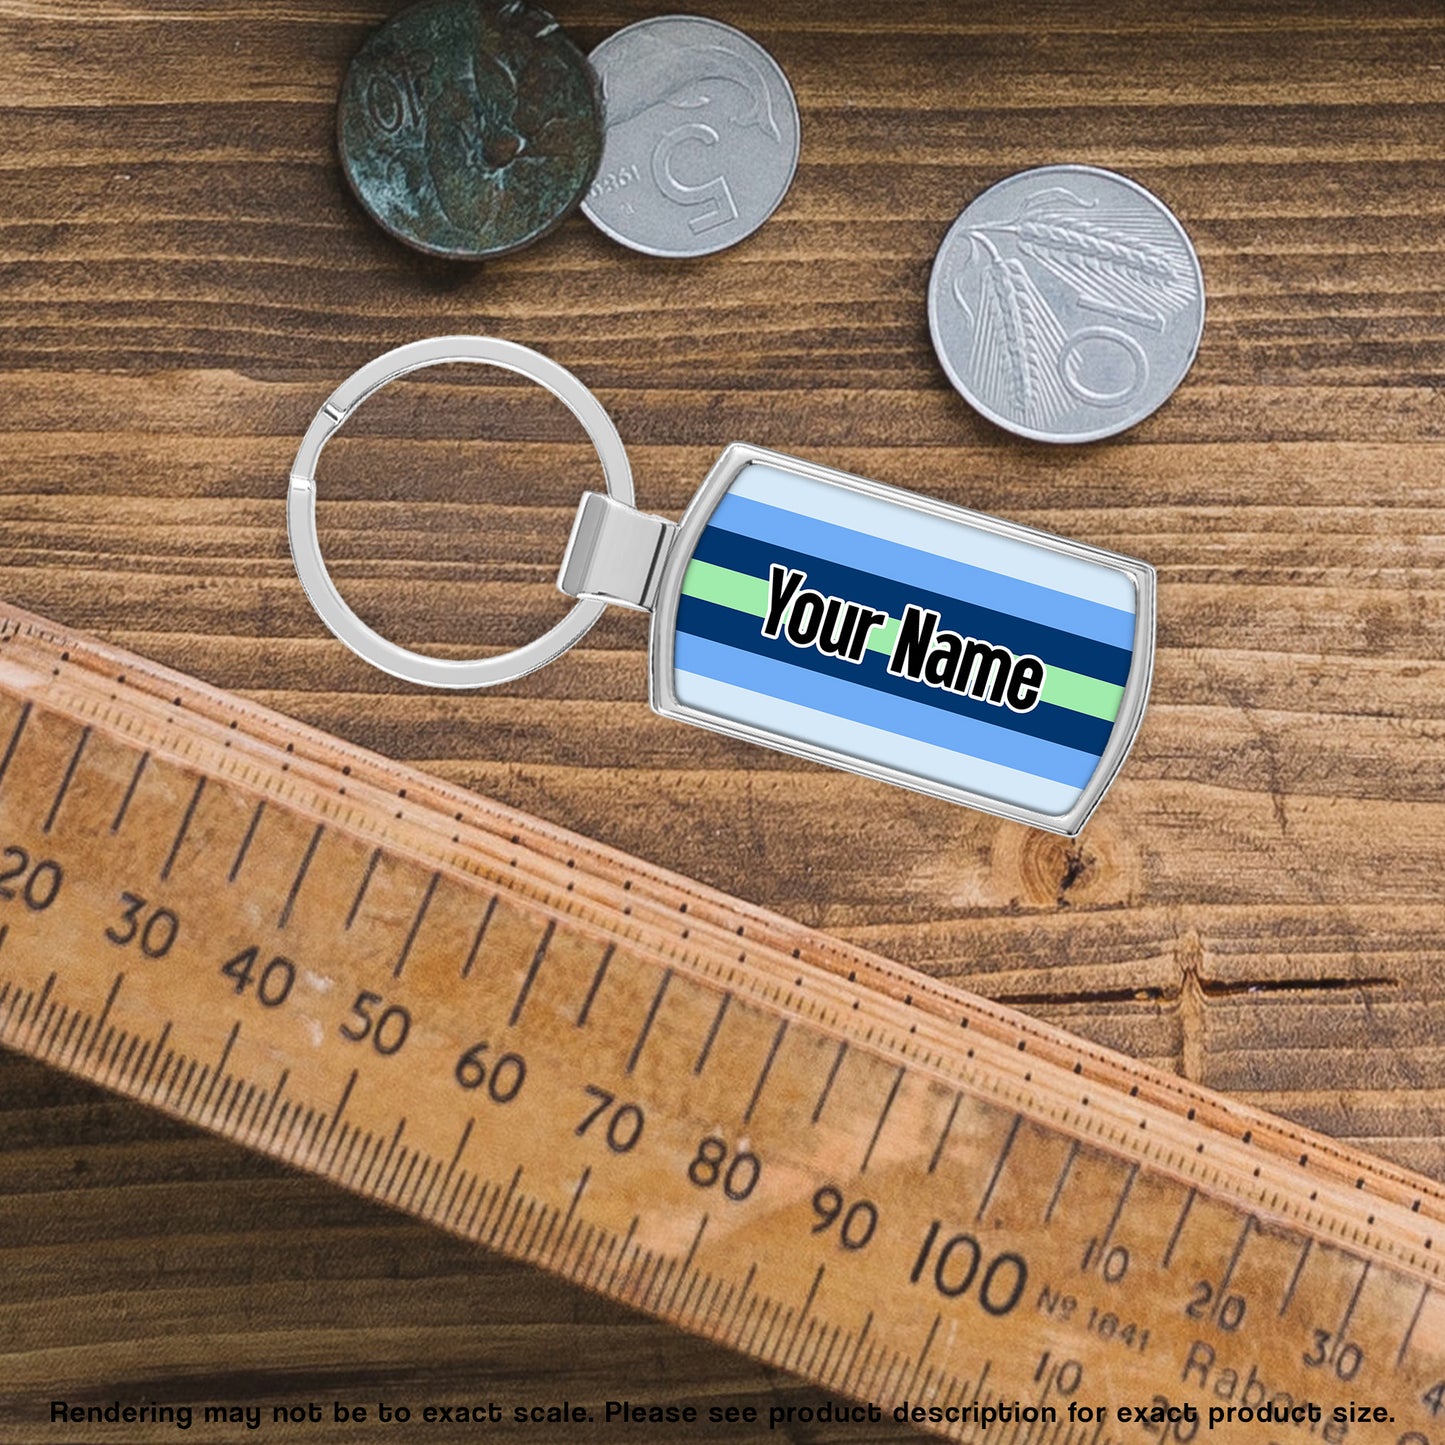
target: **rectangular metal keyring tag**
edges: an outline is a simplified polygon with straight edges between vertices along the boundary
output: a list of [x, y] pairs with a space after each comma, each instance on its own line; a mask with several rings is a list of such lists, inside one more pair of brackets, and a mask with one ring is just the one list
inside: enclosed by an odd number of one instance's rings
[[1150, 683], [1154, 640], [1154, 570], [1144, 563], [752, 446], [735, 443], [724, 452], [682, 518], [653, 601], [651, 699], [658, 713], [1064, 834], [1078, 833], [1115, 775], [1138, 731]]

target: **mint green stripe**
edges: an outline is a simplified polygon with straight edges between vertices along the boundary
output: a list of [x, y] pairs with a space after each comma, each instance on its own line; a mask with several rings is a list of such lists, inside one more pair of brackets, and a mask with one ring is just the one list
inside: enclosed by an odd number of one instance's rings
[[[706, 562], [692, 560], [683, 578], [682, 594], [758, 617], [766, 616], [768, 597], [768, 581]], [[1041, 701], [1106, 721], [1115, 720], [1122, 702], [1123, 690], [1120, 686], [1051, 665], [1047, 668]], [[869, 650], [885, 653], [891, 652], [900, 625], [897, 618], [871, 633], [868, 644]]]
[[766, 617], [769, 591], [769, 581], [702, 561], [692, 560], [684, 574], [682, 594], [758, 617]]
[[1111, 722], [1116, 718], [1123, 700], [1124, 689], [1120, 686], [1050, 665], [1047, 669], [1041, 696], [1041, 701]]
[[891, 654], [901, 625], [899, 619], [894, 618], [871, 631], [867, 644], [867, 649]]

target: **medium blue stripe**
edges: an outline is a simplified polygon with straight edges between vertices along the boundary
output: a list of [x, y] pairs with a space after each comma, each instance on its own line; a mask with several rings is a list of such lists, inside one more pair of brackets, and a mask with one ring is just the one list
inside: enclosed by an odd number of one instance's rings
[[939, 612], [943, 628], [1011, 649], [1016, 655], [1032, 653], [1051, 665], [1120, 685], [1126, 684], [1132, 660], [1132, 652], [906, 584], [831, 562], [792, 548], [785, 537], [775, 542], [748, 538], [711, 525], [702, 534], [693, 553], [694, 558], [767, 580], [771, 563], [801, 569], [809, 576], [805, 587], [887, 611], [892, 618], [901, 618], [910, 603]]
[[1097, 759], [1069, 748], [1020, 735], [933, 708], [690, 635], [680, 634], [675, 640], [675, 668], [828, 713], [897, 735], [901, 742], [895, 767], [912, 772], [906, 760], [908, 738], [950, 749], [964, 760], [958, 785], [968, 787], [966, 759], [974, 757], [1083, 790], [1097, 767]]
[[914, 738], [907, 738], [857, 721], [677, 668], [674, 672], [675, 693], [680, 703], [717, 718], [743, 722], [789, 742], [805, 742], [858, 761], [885, 766], [929, 782], [967, 789], [984, 797], [1053, 817], [1065, 814], [1078, 801], [1079, 789]]
[[783, 637], [771, 639], [763, 635], [759, 618], [690, 596], [680, 599], [676, 632], [702, 637], [742, 651], [779, 660], [785, 664], [1025, 736], [1037, 738], [1098, 757], [1103, 752], [1114, 727], [1112, 723], [1044, 702], [1023, 713], [890, 673], [884, 653], [868, 653], [857, 663], [824, 654], [813, 647], [797, 648]]
[[[1134, 614], [942, 555], [924, 551], [729, 493], [712, 513], [710, 524], [753, 539], [784, 539], [797, 550], [900, 582], [914, 583], [936, 593], [1006, 613], [1131, 651], [1135, 632]], [[940, 542], [953, 530], [939, 522]]]

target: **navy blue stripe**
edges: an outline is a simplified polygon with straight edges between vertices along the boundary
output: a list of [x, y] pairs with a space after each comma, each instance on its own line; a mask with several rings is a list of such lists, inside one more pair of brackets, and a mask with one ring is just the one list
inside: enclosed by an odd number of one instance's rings
[[1033, 654], [1051, 665], [1122, 686], [1127, 682], [1132, 660], [1131, 651], [895, 581], [792, 550], [780, 544], [748, 538], [716, 526], [706, 527], [692, 556], [696, 559], [756, 577], [768, 578], [772, 563], [806, 571], [808, 588], [888, 612], [891, 618], [901, 619], [909, 603], [940, 613], [940, 628], [1011, 649], [1016, 655]]
[[690, 596], [682, 596], [678, 610], [677, 631], [776, 660], [1015, 732], [1057, 743], [1096, 757], [1102, 754], [1113, 729], [1112, 723], [1043, 702], [1025, 714], [889, 673], [886, 654], [870, 652], [857, 664], [821, 653], [814, 647], [798, 648], [781, 636], [771, 640], [762, 634], [760, 618]]

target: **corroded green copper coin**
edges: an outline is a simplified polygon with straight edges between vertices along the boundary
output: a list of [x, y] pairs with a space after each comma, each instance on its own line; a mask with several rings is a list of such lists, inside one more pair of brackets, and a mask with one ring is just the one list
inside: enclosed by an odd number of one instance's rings
[[363, 207], [389, 234], [420, 251], [458, 259], [479, 259], [515, 251], [554, 229], [579, 203], [599, 165], [603, 135], [603, 110], [594, 74], [584, 56], [547, 12], [522, 0], [423, 0], [397, 14], [368, 38], [350, 64], [338, 102], [338, 144], [344, 173]]

